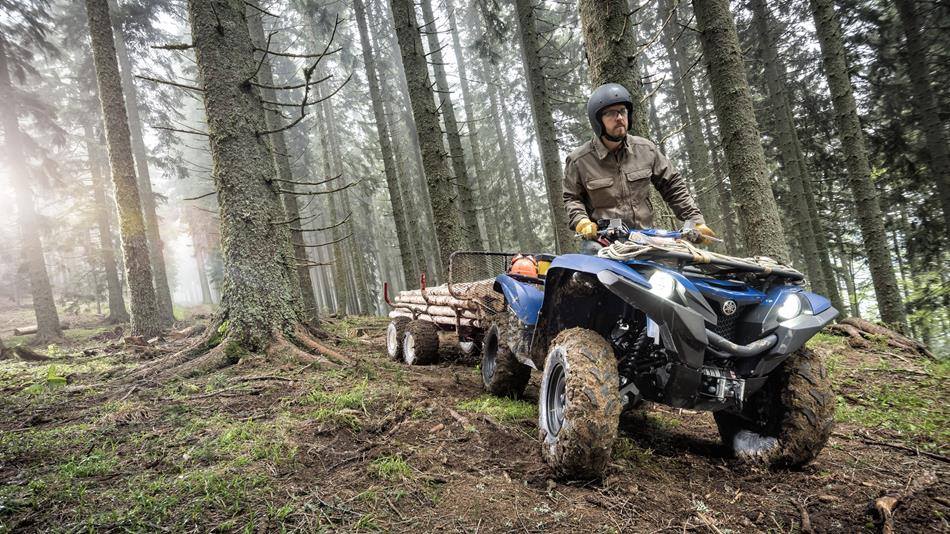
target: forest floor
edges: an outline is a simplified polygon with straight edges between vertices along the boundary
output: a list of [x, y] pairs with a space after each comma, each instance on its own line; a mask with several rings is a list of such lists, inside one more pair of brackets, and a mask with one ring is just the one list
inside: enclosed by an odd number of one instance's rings
[[[42, 350], [53, 359], [44, 362], [0, 361], [0, 531], [304, 531], [633, 532], [869, 532], [879, 530], [868, 505], [888, 493], [900, 498], [893, 517], [896, 532], [950, 532], [950, 470], [949, 363], [926, 361], [880, 347], [856, 352], [842, 338], [821, 334], [810, 344], [827, 359], [838, 395], [837, 427], [826, 449], [814, 463], [798, 471], [773, 471], [740, 465], [719, 442], [711, 415], [651, 406], [624, 419], [606, 477], [598, 482], [556, 480], [540, 458], [536, 426], [537, 375], [529, 386], [526, 401], [504, 401], [483, 395], [476, 365], [464, 362], [449, 339], [445, 339], [442, 364], [412, 368], [386, 360], [384, 349], [385, 319], [354, 317], [324, 322], [335, 348], [348, 356], [343, 364], [323, 367], [273, 363], [253, 356], [217, 373], [158, 386], [118, 386], [114, 378], [188, 345], [192, 339], [160, 340], [148, 347], [126, 347], [120, 333], [82, 316], [76, 318], [67, 343]], [[0, 335], [8, 346], [27, 339], [8, 338], [21, 309], [0, 310]]]

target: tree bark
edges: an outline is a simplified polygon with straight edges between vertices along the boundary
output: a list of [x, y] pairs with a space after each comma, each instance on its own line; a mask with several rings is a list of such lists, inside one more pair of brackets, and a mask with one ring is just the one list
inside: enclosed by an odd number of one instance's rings
[[[163, 243], [160, 233], [155, 201], [151, 183], [146, 150], [142, 130], [142, 123], [138, 108], [138, 97], [132, 74], [131, 60], [125, 40], [124, 30], [118, 22], [113, 24], [115, 48], [120, 68], [120, 79], [125, 97], [133, 156], [135, 161], [140, 197], [145, 225], [159, 320], [164, 328], [170, 327], [175, 321], [171, 294], [167, 277]], [[115, 0], [109, 0], [109, 8], [113, 11], [119, 9]]]
[[443, 54], [433, 11], [430, 0], [422, 0], [421, 4], [430, 61], [436, 82], [435, 90], [436, 98], [445, 126], [451, 163], [459, 196], [459, 201], [466, 241], [471, 250], [480, 250], [484, 248], [481, 241], [481, 233], [478, 223], [474, 193], [474, 184], [467, 168], [451, 91], [446, 75]]
[[848, 65], [839, 23], [834, 10], [833, 0], [809, 0], [822, 52], [822, 62], [831, 93], [835, 114], [835, 118], [846, 160], [849, 185], [854, 199], [858, 221], [882, 320], [901, 329], [906, 325], [906, 318], [889, 252], [882, 213], [875, 187], [872, 181], [865, 140], [860, 123], [850, 81]]
[[[589, 67], [588, 74], [593, 88], [608, 83], [619, 83], [629, 91], [634, 104], [633, 123], [628, 126], [632, 135], [650, 138], [646, 108], [644, 104], [642, 79], [640, 74], [639, 49], [635, 26], [631, 21], [626, 0], [580, 0], [578, 8], [584, 36], [585, 49]], [[672, 211], [655, 188], [650, 188], [650, 201], [654, 209], [654, 224], [659, 228], [675, 229], [680, 226]], [[560, 210], [566, 214], [559, 194]], [[558, 183], [559, 193], [563, 186]]]
[[85, 0], [97, 78], [99, 95], [105, 127], [116, 202], [119, 216], [125, 265], [130, 293], [131, 323], [132, 335], [150, 338], [158, 334], [167, 320], [162, 318], [158, 310], [149, 255], [146, 230], [142, 212], [126, 108], [116, 56], [112, 27], [107, 0]]
[[408, 230], [405, 209], [398, 180], [392, 148], [389, 128], [383, 106], [376, 66], [375, 53], [370, 43], [363, 0], [354, 0], [354, 7], [364, 62], [374, 114], [389, 199], [392, 210], [403, 274], [408, 283], [414, 276], [413, 253]]
[[767, 177], [764, 154], [753, 110], [751, 95], [745, 74], [742, 55], [733, 17], [728, 0], [693, 0], [694, 11], [699, 28], [704, 55], [706, 59], [714, 106], [719, 121], [720, 133], [724, 147], [746, 253], [768, 256], [782, 262], [788, 262], [789, 255], [776, 203]]
[[266, 137], [267, 125], [259, 91], [251, 83], [256, 74], [253, 46], [245, 15], [244, 0], [189, 0], [188, 7], [199, 77], [203, 92], [213, 164], [212, 176], [218, 193], [224, 272], [224, 288], [221, 305], [221, 317], [225, 319], [230, 340], [246, 350], [259, 351], [270, 346], [280, 332], [290, 332], [301, 320], [299, 281], [294, 275], [295, 263], [288, 225], [278, 223], [287, 219], [276, 184], [276, 173]]
[[725, 248], [730, 255], [739, 255], [741, 248], [740, 238], [736, 224], [735, 212], [730, 185], [726, 183], [727, 173], [723, 167], [720, 155], [720, 145], [716, 141], [712, 128], [712, 112], [705, 92], [701, 88], [698, 94], [699, 99], [698, 103], [702, 118], [705, 143], [709, 150], [712, 162], [712, 168], [714, 173], [719, 194], [719, 211], [722, 215], [721, 218]]
[[931, 171], [938, 190], [943, 211], [945, 230], [950, 232], [950, 148], [947, 137], [945, 124], [941, 121], [940, 110], [930, 76], [927, 61], [930, 56], [920, 34], [921, 23], [918, 18], [915, 5], [923, 5], [915, 0], [896, 0], [896, 5], [905, 35], [906, 45], [904, 56], [907, 64], [913, 95], [912, 102], [923, 131], [930, 158]]
[[804, 164], [799, 158], [796, 149], [797, 138], [791, 106], [785, 89], [787, 85], [785, 66], [778, 57], [773, 25], [765, 0], [752, 0], [751, 4], [758, 40], [759, 54], [764, 65], [770, 110], [773, 118], [784, 172], [789, 187], [791, 200], [789, 208], [792, 213], [792, 229], [802, 250], [805, 270], [814, 291], [828, 295], [818, 253], [815, 234], [804, 191], [804, 182], [810, 179]]
[[574, 231], [568, 225], [567, 213], [563, 205], [562, 195], [563, 183], [563, 160], [560, 155], [547, 86], [539, 55], [540, 48], [534, 13], [535, 3], [531, 0], [515, 0], [523, 62], [527, 80], [528, 92], [542, 162], [542, 166], [552, 227], [555, 238], [555, 253], [572, 252], [576, 247], [574, 240]]
[[459, 211], [445, 159], [446, 155], [442, 141], [442, 133], [431, 89], [434, 85], [429, 78], [425, 57], [413, 3], [409, 0], [390, 0], [394, 23], [409, 91], [412, 111], [418, 133], [418, 139], [422, 153], [424, 172], [426, 178], [435, 225], [435, 233], [438, 244], [442, 280], [447, 278], [450, 253], [463, 248], [465, 241], [459, 218]]
[[0, 36], [0, 96], [8, 107], [0, 116], [0, 126], [3, 130], [6, 142], [5, 151], [11, 173], [11, 181], [14, 191], [19, 231], [21, 253], [28, 272], [34, 312], [37, 322], [37, 329], [36, 341], [42, 343], [59, 340], [63, 337], [45, 261], [43, 246], [39, 231], [32, 190], [29, 182], [30, 178], [22, 143], [19, 125], [18, 109], [7, 62], [5, 37]]
[[[305, 321], [312, 322], [318, 320], [316, 300], [309, 265], [310, 261], [308, 256], [304, 234], [300, 228], [300, 211], [296, 193], [296, 187], [284, 132], [279, 132], [267, 136], [279, 183], [279, 188], [284, 191], [282, 198], [287, 217], [296, 263], [294, 271], [299, 283]], [[252, 41], [257, 48], [264, 48], [267, 44], [264, 33], [262, 16], [257, 0], [247, 0], [247, 21]], [[270, 60], [265, 57], [260, 59], [257, 80], [263, 85], [274, 86], [274, 76]], [[269, 130], [279, 130], [286, 124], [277, 107], [265, 109], [265, 119]], [[262, 87], [261, 92], [263, 98], [272, 102], [279, 101], [275, 90]]]
[[99, 148], [96, 143], [92, 127], [86, 124], [84, 128], [85, 143], [90, 170], [96, 223], [100, 241], [100, 260], [103, 266], [107, 283], [109, 314], [107, 321], [111, 323], [123, 323], [131, 320], [126, 309], [121, 285], [119, 281], [111, 226], [109, 218], [109, 212], [112, 207], [105, 193], [105, 181], [103, 175]]

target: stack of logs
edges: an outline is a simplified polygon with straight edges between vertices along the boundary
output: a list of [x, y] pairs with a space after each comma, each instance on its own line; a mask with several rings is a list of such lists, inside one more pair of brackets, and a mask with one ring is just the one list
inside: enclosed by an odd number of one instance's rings
[[483, 317], [483, 306], [490, 305], [493, 279], [463, 284], [452, 284], [451, 291], [448, 285], [443, 285], [421, 289], [400, 292], [391, 304], [394, 309], [389, 314], [389, 318], [406, 317], [427, 321], [441, 325], [456, 326], [479, 327], [479, 318]]

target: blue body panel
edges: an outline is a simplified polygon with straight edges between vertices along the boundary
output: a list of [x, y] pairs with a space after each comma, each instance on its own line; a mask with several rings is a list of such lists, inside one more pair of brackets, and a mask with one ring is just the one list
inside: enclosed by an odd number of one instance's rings
[[499, 286], [505, 297], [507, 303], [521, 321], [527, 325], [535, 325], [543, 302], [543, 292], [532, 284], [518, 281], [508, 275], [504, 274], [496, 277], [495, 286]]
[[[608, 270], [620, 276], [628, 279], [649, 289], [650, 285], [645, 277], [628, 265], [618, 261], [600, 257], [580, 254], [565, 254], [555, 258], [549, 268], [548, 272], [561, 268], [587, 273], [595, 275], [601, 271]], [[673, 274], [679, 274], [674, 271], [669, 271]]]
[[740, 307], [742, 306], [761, 303], [766, 297], [765, 293], [738, 282], [690, 278], [692, 282], [701, 293], [706, 296], [720, 301], [731, 300], [735, 301]]

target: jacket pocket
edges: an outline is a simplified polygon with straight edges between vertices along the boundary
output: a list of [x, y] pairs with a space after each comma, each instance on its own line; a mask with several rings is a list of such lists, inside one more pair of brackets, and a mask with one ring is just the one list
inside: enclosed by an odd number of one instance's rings
[[630, 182], [641, 180], [650, 177], [652, 174], [652, 169], [648, 167], [649, 168], [636, 169], [624, 172], [627, 181]]
[[613, 185], [614, 181], [614, 177], [610, 176], [604, 177], [592, 178], [586, 181], [585, 186], [588, 191], [603, 189]]

